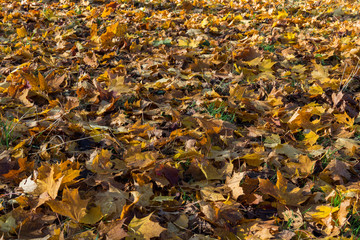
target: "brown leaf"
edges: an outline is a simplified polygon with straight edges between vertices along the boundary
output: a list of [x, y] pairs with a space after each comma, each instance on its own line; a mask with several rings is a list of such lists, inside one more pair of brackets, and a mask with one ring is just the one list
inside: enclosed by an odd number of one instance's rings
[[347, 199], [341, 202], [339, 210], [337, 214], [338, 223], [338, 227], [340, 227], [340, 228], [344, 226], [344, 224], [346, 224], [348, 220], [349, 209], [351, 206], [351, 200], [349, 199]]
[[104, 222], [101, 222], [99, 226], [100, 230], [99, 231], [100, 235], [106, 235], [107, 239], [116, 240], [120, 240], [128, 236], [128, 235], [124, 229], [123, 227], [126, 219], [121, 219], [123, 220], [116, 220], [111, 222], [107, 224], [104, 224]]
[[11, 153], [7, 150], [6, 150], [1, 153], [0, 154], [0, 174], [5, 174], [9, 172], [9, 171], [14, 168], [12, 167], [16, 164], [15, 163], [11, 161], [10, 154]]
[[163, 175], [171, 184], [172, 185], [177, 185], [179, 181], [179, 170], [166, 165], [159, 165], [156, 169], [156, 174], [161, 175]]
[[333, 181], [340, 182], [340, 184], [344, 184], [345, 180], [349, 181], [351, 178], [351, 174], [348, 169], [349, 169], [349, 166], [345, 163], [342, 161], [335, 159], [330, 162], [320, 175], [320, 178], [327, 180], [329, 176]]
[[85, 63], [86, 64], [92, 67], [92, 68], [96, 68], [98, 67], [97, 58], [94, 52], [91, 53], [93, 54], [89, 53], [91, 54], [86, 54], [83, 60]]
[[120, 191], [110, 190], [106, 192], [101, 192], [97, 193], [95, 197], [95, 204], [101, 207], [101, 211], [103, 215], [112, 217], [115, 216], [115, 218], [120, 217], [123, 208], [126, 204], [126, 194]]
[[35, 162], [27, 162], [27, 158], [26, 157], [24, 158], [19, 158], [18, 161], [19, 169], [14, 170], [14, 169], [9, 171], [8, 173], [2, 175], [6, 178], [13, 179], [14, 179], [18, 178], [21, 173], [26, 171], [30, 169], [33, 169], [34, 163]]

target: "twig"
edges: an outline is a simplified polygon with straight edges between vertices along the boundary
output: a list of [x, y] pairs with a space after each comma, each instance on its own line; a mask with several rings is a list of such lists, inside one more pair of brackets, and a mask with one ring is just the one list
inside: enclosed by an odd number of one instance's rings
[[358, 72], [360, 68], [359, 64], [360, 60], [358, 56], [358, 60], [359, 59], [355, 68], [356, 69], [353, 69], [346, 81], [341, 90], [342, 91], [344, 91], [352, 80], [353, 78]]
[[40, 151], [38, 151], [34, 153], [30, 153], [29, 155], [32, 155], [39, 154], [48, 150], [53, 149], [66, 144], [79, 141], [82, 140], [83, 140], [96, 137], [104, 135], [109, 135], [107, 134], [101, 133], [103, 134], [99, 134], [92, 136], [81, 138], [74, 140], [67, 141], [53, 146]]

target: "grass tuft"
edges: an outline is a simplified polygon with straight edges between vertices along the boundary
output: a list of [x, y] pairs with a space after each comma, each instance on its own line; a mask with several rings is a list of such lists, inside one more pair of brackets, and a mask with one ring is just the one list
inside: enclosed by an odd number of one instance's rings
[[7, 121], [4, 119], [0, 119], [0, 145], [6, 146], [6, 148], [10, 148], [9, 147], [11, 143], [14, 140], [12, 134], [13, 127], [12, 129], [13, 122]]
[[207, 107], [207, 109], [208, 113], [212, 116], [216, 118], [220, 119], [224, 121], [232, 122], [232, 124], [235, 120], [235, 113], [231, 114], [227, 112], [227, 108], [221, 103], [219, 107], [216, 106], [214, 102]]

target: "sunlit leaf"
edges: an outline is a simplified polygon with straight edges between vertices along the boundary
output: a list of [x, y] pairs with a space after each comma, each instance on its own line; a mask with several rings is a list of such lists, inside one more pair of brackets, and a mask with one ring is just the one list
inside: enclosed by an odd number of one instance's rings
[[300, 188], [296, 187], [289, 191], [287, 189], [287, 185], [288, 183], [279, 170], [278, 172], [277, 170], [277, 180], [276, 185], [275, 185], [268, 180], [260, 179], [259, 180], [260, 191], [263, 193], [268, 194], [277, 199], [281, 204], [285, 205], [294, 206], [298, 206], [309, 198], [309, 196], [305, 196]]
[[128, 234], [133, 235], [131, 236], [137, 237], [135, 236], [141, 237], [144, 239], [149, 239], [153, 237], [158, 237], [160, 234], [162, 232], [166, 229], [162, 227], [158, 223], [151, 220], [150, 219], [153, 213], [151, 213], [151, 214], [143, 218], [137, 219], [139, 218], [134, 217], [131, 221], [128, 226]]
[[62, 199], [62, 201], [54, 200], [47, 201], [47, 203], [51, 208], [54, 212], [58, 213], [58, 214], [66, 216], [76, 221], [76, 222], [80, 222], [82, 218], [86, 215], [86, 208], [89, 201], [90, 200], [83, 200], [81, 199], [79, 194], [78, 189], [71, 189], [65, 188], [63, 192]]

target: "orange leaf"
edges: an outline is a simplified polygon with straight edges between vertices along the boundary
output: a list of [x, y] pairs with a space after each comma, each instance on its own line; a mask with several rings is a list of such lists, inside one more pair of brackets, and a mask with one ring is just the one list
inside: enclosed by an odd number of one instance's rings
[[9, 178], [14, 179], [18, 178], [20, 173], [25, 171], [29, 169], [32, 169], [34, 165], [34, 162], [27, 162], [27, 158], [20, 158], [18, 159], [19, 169], [14, 170], [10, 170], [8, 173], [2, 175], [6, 178]]

